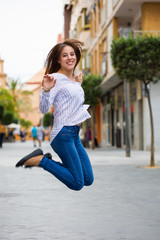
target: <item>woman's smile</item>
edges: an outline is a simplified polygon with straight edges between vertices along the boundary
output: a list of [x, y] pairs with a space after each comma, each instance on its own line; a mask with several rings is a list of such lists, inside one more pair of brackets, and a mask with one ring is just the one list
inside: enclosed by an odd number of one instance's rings
[[74, 61], [68, 61], [70, 62], [66, 62], [66, 64], [71, 65], [75, 64], [74, 63]]

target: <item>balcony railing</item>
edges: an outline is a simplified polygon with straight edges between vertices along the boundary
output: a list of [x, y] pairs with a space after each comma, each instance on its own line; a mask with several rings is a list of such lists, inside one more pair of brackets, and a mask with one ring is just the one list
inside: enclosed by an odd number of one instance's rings
[[147, 35], [160, 36], [160, 29], [159, 31], [153, 30], [151, 30], [147, 31], [149, 30], [145, 31], [139, 30], [135, 30], [133, 32], [133, 36], [135, 36], [133, 37], [140, 36], [144, 35], [142, 36]]
[[159, 31], [155, 30], [145, 30], [147, 31], [141, 30], [135, 30], [132, 28], [120, 28], [118, 29], [119, 37], [123, 36], [124, 38], [128, 38], [131, 33], [133, 36], [134, 37], [138, 36], [142, 36], [143, 34], [143, 36], [147, 35], [151, 36], [150, 35], [156, 36], [160, 36], [160, 29]]

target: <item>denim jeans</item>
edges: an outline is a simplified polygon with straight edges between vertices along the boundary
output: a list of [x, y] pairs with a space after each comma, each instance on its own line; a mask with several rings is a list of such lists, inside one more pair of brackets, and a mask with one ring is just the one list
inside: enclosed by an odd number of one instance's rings
[[41, 167], [52, 174], [57, 178], [69, 188], [73, 190], [78, 190], [82, 189], [83, 186], [87, 186], [91, 185], [94, 179], [92, 169], [89, 158], [79, 138], [79, 134], [80, 126], [74, 125], [76, 126], [64, 126], [61, 130], [53, 140], [51, 144], [53, 150], [57, 153], [60, 158], [62, 162], [62, 163], [49, 159], [44, 156], [41, 161], [39, 165]]

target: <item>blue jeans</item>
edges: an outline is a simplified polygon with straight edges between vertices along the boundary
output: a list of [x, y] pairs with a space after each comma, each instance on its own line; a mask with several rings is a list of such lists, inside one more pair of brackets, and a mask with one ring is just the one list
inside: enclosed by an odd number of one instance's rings
[[62, 163], [49, 159], [44, 156], [41, 161], [39, 165], [41, 167], [52, 174], [57, 178], [69, 188], [73, 190], [81, 190], [84, 185], [87, 186], [91, 185], [94, 179], [92, 169], [89, 158], [79, 138], [79, 134], [80, 126], [74, 125], [76, 126], [64, 126], [61, 130], [53, 140], [51, 144], [51, 145], [53, 149], [58, 155], [62, 161]]

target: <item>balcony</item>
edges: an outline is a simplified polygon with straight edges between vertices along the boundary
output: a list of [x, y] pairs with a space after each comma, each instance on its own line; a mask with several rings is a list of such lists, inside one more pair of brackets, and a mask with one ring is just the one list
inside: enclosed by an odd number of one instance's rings
[[153, 30], [145, 31], [138, 30], [134, 30], [133, 32], [133, 36], [135, 37], [137, 36], [141, 36], [144, 35], [142, 36], [147, 35], [160, 36], [160, 31]]
[[124, 38], [128, 38], [130, 34], [133, 34], [133, 28], [120, 28], [118, 29], [119, 37], [123, 36]]

